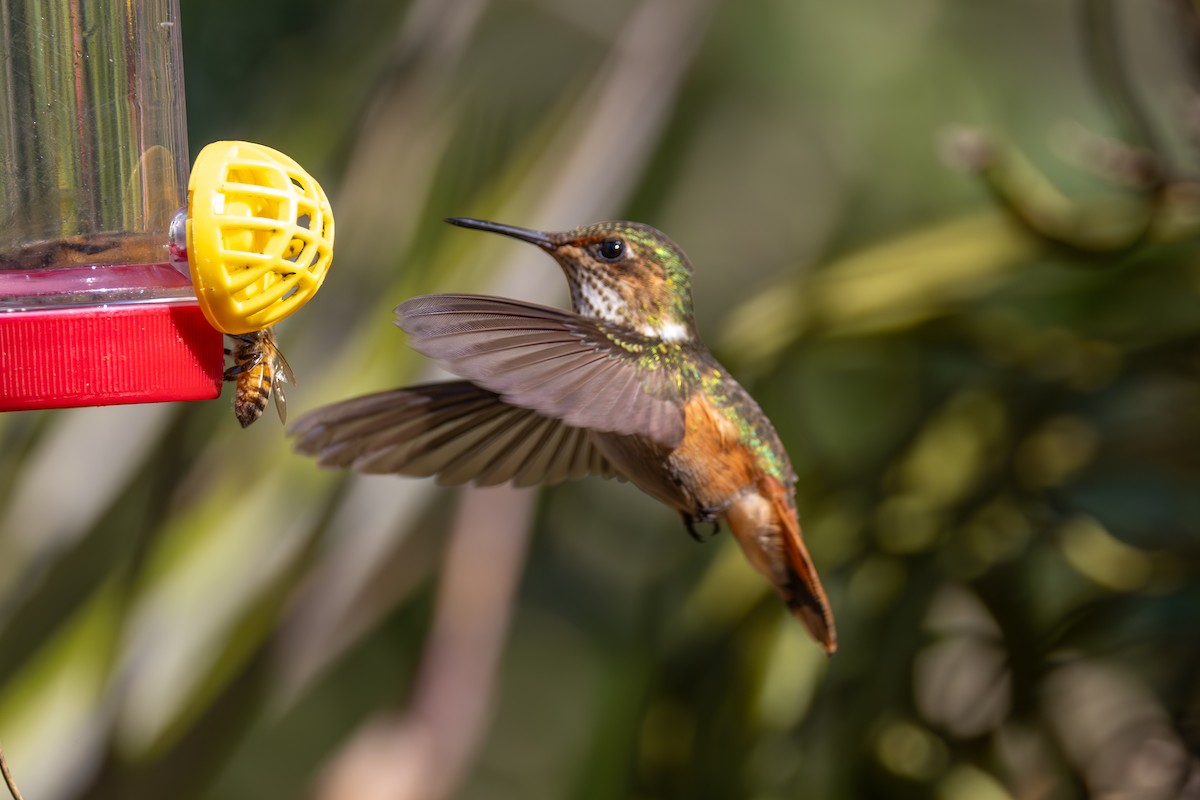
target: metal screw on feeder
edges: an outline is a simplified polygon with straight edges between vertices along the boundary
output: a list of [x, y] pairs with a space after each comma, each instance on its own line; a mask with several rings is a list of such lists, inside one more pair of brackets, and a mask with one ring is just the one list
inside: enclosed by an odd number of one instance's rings
[[267, 328], [303, 305], [321, 285], [332, 255], [333, 218], [321, 187], [291, 159], [269, 148], [244, 142], [218, 142], [202, 150], [187, 186], [188, 211], [179, 213], [188, 172], [178, 0], [142, 0], [137, 3], [79, 0], [47, 5], [36, 0], [11, 0], [0, 5], [0, 38], [6, 45], [0, 64], [0, 410], [216, 398], [225, 375], [222, 333], [242, 334]]

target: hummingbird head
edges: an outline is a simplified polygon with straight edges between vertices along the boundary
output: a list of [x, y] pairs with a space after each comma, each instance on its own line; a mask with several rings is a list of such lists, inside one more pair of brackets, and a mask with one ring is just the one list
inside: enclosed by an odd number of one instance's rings
[[636, 222], [604, 222], [562, 232], [542, 232], [468, 218], [451, 218], [446, 221], [459, 226], [500, 233], [535, 244], [552, 255], [561, 267], [568, 281], [574, 310], [582, 316], [597, 318], [633, 329], [648, 337], [671, 343], [681, 343], [696, 339], [692, 307], [691, 266], [681, 248], [655, 228]]

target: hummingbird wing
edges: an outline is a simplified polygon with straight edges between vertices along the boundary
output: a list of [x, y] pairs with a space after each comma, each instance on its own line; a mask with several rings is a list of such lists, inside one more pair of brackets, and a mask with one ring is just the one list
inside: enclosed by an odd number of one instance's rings
[[364, 473], [391, 473], [419, 477], [436, 475], [439, 483], [455, 485], [471, 482], [484, 487], [509, 482], [519, 486], [556, 483], [593, 474], [609, 477], [617, 474], [593, 444], [588, 432], [505, 402], [495, 393], [463, 380], [419, 385], [364, 396], [320, 408], [302, 417], [291, 429], [297, 451], [316, 456], [323, 466], [348, 467]]
[[470, 295], [430, 295], [413, 298], [396, 308], [397, 324], [412, 336], [410, 344], [417, 351], [446, 363], [453, 372], [494, 392], [511, 405], [530, 409], [573, 427], [620, 434], [644, 436], [668, 448], [678, 448], [684, 433], [683, 401], [693, 391], [668, 346], [632, 331], [559, 309], [500, 298]]

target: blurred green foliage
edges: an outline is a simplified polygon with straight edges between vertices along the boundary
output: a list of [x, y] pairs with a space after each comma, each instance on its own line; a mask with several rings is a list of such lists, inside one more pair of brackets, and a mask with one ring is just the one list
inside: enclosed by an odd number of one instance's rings
[[[471, 290], [563, 302], [555, 266], [534, 252], [440, 224], [442, 216], [464, 214], [553, 230], [607, 218], [637, 218], [668, 231], [693, 257], [700, 328], [773, 419], [795, 462], [805, 532], [838, 614], [842, 650], [827, 661], [724, 536], [695, 547], [672, 514], [623, 484], [590, 481], [537, 494], [529, 542], [523, 516], [535, 496], [439, 489], [429, 482], [325, 473], [293, 454], [271, 415], [242, 432], [225, 402], [8, 414], [0, 421], [0, 739], [29, 799], [342, 797], [319, 777], [370, 719], [424, 717], [435, 752], [457, 738], [461, 759], [424, 782], [437, 757], [417, 747], [378, 752], [371, 768], [417, 775], [398, 797], [523, 798], [1172, 798], [1200, 794], [1200, 345], [1195, 186], [1197, 13], [1189, 2], [861, 0], [842, 4], [761, 0], [301, 2], [182, 1], [192, 151], [217, 138], [256, 139], [289, 153], [324, 182], [338, 216], [337, 262], [321, 295], [278, 331], [300, 385], [288, 390], [292, 412], [418, 378], [426, 369], [391, 324], [390, 308], [417, 292]], [[497, 638], [446, 663], [431, 659], [454, 582], [444, 566], [456, 560], [505, 577], [487, 537], [511, 559], [515, 589], [492, 628]], [[426, 695], [439, 682], [483, 703], [479, 719], [440, 724]], [[478, 540], [460, 501], [503, 510]]]

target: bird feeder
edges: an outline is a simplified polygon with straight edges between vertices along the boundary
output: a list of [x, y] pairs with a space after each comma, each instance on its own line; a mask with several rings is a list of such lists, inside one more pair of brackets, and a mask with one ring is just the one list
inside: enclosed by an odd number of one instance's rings
[[0, 5], [0, 293], [0, 410], [210, 399], [220, 394], [224, 360], [223, 333], [244, 333], [268, 327], [301, 307], [321, 285], [332, 257], [333, 217], [321, 187], [291, 159], [269, 148], [244, 142], [215, 142], [200, 153], [189, 183], [178, 0], [53, 0], [10, 0]]

